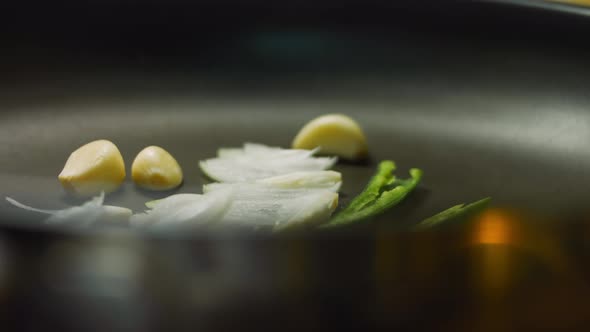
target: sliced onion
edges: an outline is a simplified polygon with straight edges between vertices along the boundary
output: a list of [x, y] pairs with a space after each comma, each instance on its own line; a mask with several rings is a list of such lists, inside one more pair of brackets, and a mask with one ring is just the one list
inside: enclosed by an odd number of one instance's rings
[[288, 193], [284, 191], [279, 193], [273, 192], [268, 192], [258, 196], [254, 195], [242, 196], [234, 200], [218, 225], [224, 226], [229, 225], [235, 225], [261, 227], [268, 227], [276, 230], [299, 225], [317, 223], [327, 220], [336, 207], [338, 199], [338, 194], [326, 190], [304, 191], [296, 189]]
[[341, 173], [333, 171], [312, 171], [308, 172], [296, 172], [258, 180], [251, 182], [229, 183], [214, 183], [208, 184], [203, 187], [203, 192], [206, 193], [217, 189], [226, 188], [243, 188], [250, 189], [271, 187], [278, 189], [299, 189], [303, 190], [326, 189], [334, 192], [338, 191], [341, 185]]
[[[299, 204], [303, 207], [295, 210], [296, 212], [284, 223], [275, 225], [275, 230], [281, 230], [293, 227], [296, 227], [303, 224], [308, 225], [316, 225], [327, 221], [330, 217], [338, 205], [338, 194], [328, 191], [324, 191], [314, 194], [305, 196], [298, 202], [293, 202], [293, 204]], [[298, 208], [294, 205], [292, 207]]]
[[234, 225], [279, 228], [289, 225], [326, 221], [337, 206], [338, 194], [326, 189], [308, 188], [281, 188], [267, 183], [215, 183], [204, 186], [205, 195], [220, 191], [233, 190], [234, 197], [227, 211], [221, 219], [220, 225]]
[[342, 178], [341, 173], [334, 171], [304, 171], [300, 172], [295, 172], [258, 180], [255, 182], [272, 185], [281, 188], [315, 188], [319, 189], [321, 188], [330, 190], [337, 193], [340, 188], [342, 183]]
[[336, 207], [338, 199], [338, 194], [326, 189], [308, 188], [281, 188], [271, 184], [261, 183], [216, 183], [205, 186], [204, 195], [186, 194], [173, 195], [152, 204], [153, 208], [145, 213], [134, 215], [131, 219], [132, 225], [160, 228], [177, 227], [197, 227], [206, 226], [215, 229], [223, 229], [234, 226], [244, 226], [248, 228], [260, 228], [277, 229], [310, 223], [317, 223], [327, 220]]
[[189, 227], [203, 226], [213, 222], [217, 222], [225, 211], [232, 198], [232, 190], [221, 190], [207, 195], [187, 194], [181, 194], [173, 195], [158, 201], [154, 204], [152, 209], [144, 213], [136, 214], [131, 217], [131, 224], [138, 227], [152, 226], [166, 228], [172, 226], [191, 226]]
[[206, 175], [215, 180], [222, 182], [241, 182], [254, 180], [301, 171], [317, 171], [329, 169], [335, 164], [338, 158], [329, 158], [325, 157], [317, 158], [312, 156], [318, 150], [305, 150], [283, 149], [265, 146], [260, 144], [246, 143], [243, 149], [219, 149], [217, 158], [210, 159], [200, 162], [200, 167]]
[[133, 212], [129, 209], [115, 206], [103, 205], [104, 199], [104, 191], [99, 196], [95, 197], [79, 206], [76, 206], [60, 210], [47, 210], [34, 208], [18, 202], [10, 197], [6, 197], [6, 200], [15, 206], [26, 210], [50, 215], [44, 222], [51, 224], [68, 224], [78, 226], [83, 226], [92, 224], [101, 221], [128, 221]]
[[247, 155], [259, 157], [275, 158], [276, 157], [284, 157], [298, 159], [303, 159], [311, 157], [320, 151], [318, 147], [312, 150], [296, 149], [283, 149], [279, 147], [270, 147], [262, 144], [254, 143], [245, 143], [243, 147], [244, 154]]

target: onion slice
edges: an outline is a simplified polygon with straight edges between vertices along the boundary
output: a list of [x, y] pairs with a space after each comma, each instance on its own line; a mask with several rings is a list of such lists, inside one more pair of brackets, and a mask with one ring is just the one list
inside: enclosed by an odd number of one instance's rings
[[216, 181], [223, 182], [244, 182], [296, 172], [303, 171], [318, 171], [330, 169], [336, 162], [338, 158], [318, 157], [313, 157], [314, 154], [318, 152], [318, 149], [310, 150], [284, 149], [252, 143], [246, 143], [242, 149], [232, 148], [220, 149], [218, 152], [218, 157], [206, 160], [200, 162], [200, 167], [205, 174]]
[[126, 222], [133, 215], [131, 210], [123, 207], [104, 205], [104, 191], [100, 195], [95, 197], [79, 206], [76, 206], [60, 210], [49, 210], [34, 208], [21, 203], [7, 196], [6, 200], [13, 205], [19, 208], [30, 211], [47, 214], [50, 216], [44, 221], [49, 224], [64, 224], [80, 226], [87, 226], [100, 221], [117, 222]]
[[342, 183], [342, 178], [341, 173], [334, 171], [300, 171], [258, 180], [255, 182], [271, 185], [278, 188], [289, 188], [293, 189], [300, 188], [304, 188], [308, 189], [312, 188], [319, 189], [327, 189], [334, 192], [338, 192]]
[[146, 212], [133, 215], [130, 221], [133, 226], [142, 227], [146, 227], [153, 226], [157, 228], [167, 228], [171, 226], [178, 227], [191, 227], [204, 226], [219, 221], [221, 217], [226, 210], [232, 198], [232, 189], [222, 190], [207, 195], [189, 194], [177, 194], [151, 203], [152, 208]]
[[204, 195], [190, 194], [178, 194], [150, 203], [151, 209], [144, 213], [133, 215], [130, 223], [135, 226], [156, 228], [183, 227], [204, 227], [223, 230], [234, 227], [259, 228], [278, 230], [299, 225], [317, 224], [328, 220], [338, 203], [338, 194], [328, 189], [306, 188], [281, 188], [271, 184], [261, 183], [214, 183], [204, 187]]
[[306, 188], [282, 188], [263, 183], [214, 183], [204, 187], [205, 195], [217, 192], [230, 190], [234, 191], [234, 197], [227, 211], [217, 225], [251, 226], [256, 227], [268, 227], [276, 230], [298, 225], [304, 225], [320, 223], [327, 220], [338, 205], [338, 194], [328, 189]]

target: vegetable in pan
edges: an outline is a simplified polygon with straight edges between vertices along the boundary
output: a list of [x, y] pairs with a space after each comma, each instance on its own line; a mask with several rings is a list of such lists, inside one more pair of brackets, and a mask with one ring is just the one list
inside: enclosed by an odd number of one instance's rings
[[133, 162], [131, 169], [133, 182], [139, 187], [149, 190], [169, 190], [177, 187], [182, 183], [183, 177], [182, 169], [174, 157], [168, 152], [162, 148], [157, 146], [149, 146], [142, 150], [136, 157]]
[[313, 157], [319, 150], [318, 148], [311, 150], [289, 149], [284, 149], [252, 143], [245, 143], [243, 148], [219, 149], [218, 153], [216, 158], [208, 159], [200, 162], [199, 165], [202, 171], [211, 179], [221, 182], [242, 182], [266, 178], [274, 176], [288, 174], [293, 172], [326, 170], [332, 168], [337, 161], [337, 158], [331, 157]]
[[485, 198], [467, 205], [463, 204], [456, 205], [433, 216], [424, 220], [415, 226], [413, 230], [425, 230], [444, 225], [449, 225], [458, 223], [478, 214], [487, 208], [491, 200], [490, 198]]
[[[413, 191], [422, 179], [422, 170], [415, 168], [410, 169], [410, 178], [399, 179], [393, 173], [396, 167], [394, 161], [386, 160], [379, 163], [377, 172], [370, 180], [365, 189], [346, 206], [332, 216], [338, 205], [342, 176], [339, 172], [330, 170], [339, 158], [358, 159], [366, 156], [367, 149], [365, 137], [357, 123], [348, 117], [340, 115], [328, 115], [313, 120], [300, 131], [293, 144], [296, 149], [285, 149], [247, 142], [240, 148], [220, 148], [216, 157], [199, 162], [199, 166], [206, 175], [219, 182], [205, 185], [202, 194], [178, 194], [146, 203], [147, 210], [133, 214], [128, 208], [103, 205], [105, 191], [115, 190], [125, 177], [123, 161], [119, 151], [113, 143], [103, 140], [90, 143], [73, 152], [59, 178], [67, 188], [76, 188], [76, 193], [90, 194], [100, 189], [100, 195], [79, 206], [57, 211], [36, 209], [7, 198], [11, 204], [27, 210], [48, 214], [46, 223], [86, 225], [103, 222], [107, 219], [128, 221], [132, 227], [164, 229], [222, 229], [228, 227], [237, 227], [275, 231], [297, 228], [335, 228], [370, 219], [397, 205]], [[175, 189], [182, 181], [182, 170], [174, 158], [162, 148], [151, 146], [141, 151], [134, 160], [132, 167], [132, 178], [139, 187], [154, 190]], [[413, 228], [420, 230], [463, 219], [480, 211], [489, 203], [489, 198], [471, 204], [455, 206], [421, 222]], [[332, 157], [316, 157], [317, 152], [332, 155]]]
[[56, 224], [76, 226], [86, 226], [98, 222], [121, 222], [129, 220], [133, 212], [129, 209], [116, 206], [104, 205], [104, 191], [98, 196], [93, 198], [82, 205], [60, 210], [47, 210], [34, 208], [20, 203], [9, 197], [5, 199], [15, 206], [26, 210], [45, 214], [49, 217], [44, 221], [48, 224]]
[[292, 144], [293, 149], [313, 149], [317, 147], [321, 147], [321, 153], [336, 156], [349, 160], [357, 160], [365, 158], [368, 152], [366, 137], [358, 123], [348, 116], [340, 114], [328, 114], [314, 119], [305, 125], [295, 137]]
[[65, 165], [58, 178], [63, 187], [69, 192], [81, 196], [92, 196], [104, 192], [108, 193], [114, 191], [121, 185], [125, 178], [125, 166], [122, 155], [116, 146], [111, 142], [107, 140], [97, 140], [84, 145], [73, 152], [67, 160]]
[[414, 168], [410, 170], [411, 179], [396, 179], [392, 173], [395, 168], [394, 161], [382, 161], [379, 165], [378, 172], [369, 182], [366, 188], [362, 193], [352, 200], [350, 204], [322, 227], [330, 227], [342, 225], [369, 218], [380, 214], [396, 205], [404, 199], [417, 185], [421, 179], [422, 175], [422, 171]]

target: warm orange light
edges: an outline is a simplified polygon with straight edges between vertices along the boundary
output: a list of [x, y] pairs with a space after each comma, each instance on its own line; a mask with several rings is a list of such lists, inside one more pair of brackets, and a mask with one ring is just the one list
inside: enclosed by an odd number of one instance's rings
[[514, 236], [513, 231], [514, 223], [507, 213], [498, 209], [490, 209], [481, 216], [478, 221], [474, 235], [473, 241], [477, 244], [507, 244], [514, 241]]

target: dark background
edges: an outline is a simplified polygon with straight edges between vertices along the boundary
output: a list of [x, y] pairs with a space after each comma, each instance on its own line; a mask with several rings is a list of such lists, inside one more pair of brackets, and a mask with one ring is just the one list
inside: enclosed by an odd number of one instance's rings
[[[265, 71], [273, 69], [285, 71], [364, 70], [386, 70], [392, 64], [387, 58], [403, 51], [405, 45], [421, 46], [422, 52], [419, 56], [430, 55], [433, 59], [453, 55], [460, 51], [479, 53], [498, 48], [530, 49], [541, 53], [554, 52], [574, 53], [581, 58], [587, 56], [588, 44], [584, 40], [590, 26], [582, 7], [577, 15], [562, 11], [495, 2], [459, 1], [285, 1], [270, 3], [263, 1], [174, 1], [23, 1], [2, 3], [1, 38], [3, 65], [16, 72], [30, 71], [37, 66], [68, 65], [60, 70], [73, 70], [75, 65], [123, 66], [128, 69], [147, 69], [193, 68], [223, 70], [231, 69]], [[527, 3], [539, 4], [543, 1], [531, 1]], [[302, 50], [301, 46], [307, 47], [307, 54]], [[286, 58], [286, 53], [295, 53]]]
[[[199, 91], [214, 95], [266, 96], [272, 93], [295, 96], [325, 94], [370, 98], [384, 94], [384, 83], [394, 77], [401, 81], [432, 80], [434, 85], [449, 80], [465, 85], [475, 82], [484, 88], [512, 90], [516, 89], [553, 90], [558, 83], [572, 89], [585, 89], [584, 75], [571, 75], [585, 70], [590, 53], [586, 40], [590, 27], [585, 8], [574, 8], [578, 13], [561, 10], [570, 7], [558, 5], [551, 9], [512, 3], [465, 1], [287, 1], [274, 2], [253, 1], [21, 1], [5, 2], [0, 5], [0, 61], [2, 97], [5, 101], [16, 99], [40, 100], [53, 97], [64, 89], [81, 90], [70, 93], [106, 95], [151, 91], [172, 94], [198, 86]], [[108, 81], [107, 87], [94, 88], [89, 78]], [[496, 71], [518, 75], [512, 80], [501, 79]], [[333, 88], [322, 80], [345, 82]], [[545, 4], [541, 1], [520, 2], [530, 4]], [[203, 84], [195, 83], [196, 76], [203, 79]]]

